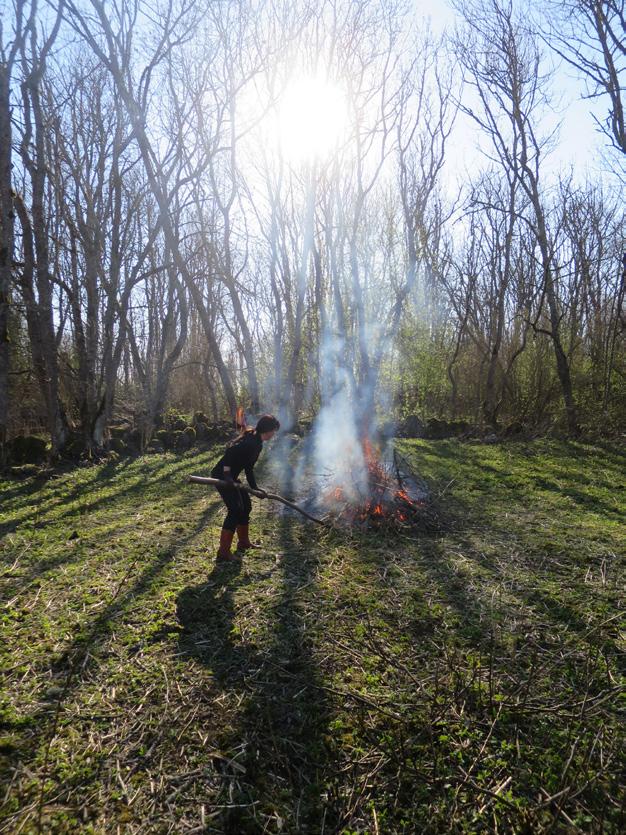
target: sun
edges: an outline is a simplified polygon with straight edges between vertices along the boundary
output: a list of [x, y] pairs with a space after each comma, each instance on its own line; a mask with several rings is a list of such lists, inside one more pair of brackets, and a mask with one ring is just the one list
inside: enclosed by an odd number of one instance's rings
[[291, 79], [278, 103], [277, 126], [278, 142], [281, 153], [288, 160], [296, 163], [326, 159], [338, 145], [345, 134], [347, 125], [347, 108], [344, 94], [338, 85], [332, 83], [320, 76], [301, 76]]

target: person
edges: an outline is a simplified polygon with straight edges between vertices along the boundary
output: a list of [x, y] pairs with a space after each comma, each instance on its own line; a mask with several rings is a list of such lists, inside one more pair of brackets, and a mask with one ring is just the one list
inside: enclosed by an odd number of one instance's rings
[[[270, 440], [281, 426], [276, 417], [267, 414], [259, 419], [254, 429], [246, 429], [226, 450], [211, 472], [212, 477], [232, 483], [241, 483], [238, 477], [243, 469], [248, 483], [253, 490], [259, 490], [253, 469], [263, 447], [263, 442]], [[227, 512], [221, 532], [217, 559], [226, 561], [235, 559], [247, 550], [260, 547], [249, 540], [249, 520], [252, 507], [250, 496], [247, 492], [233, 487], [216, 487], [226, 506]], [[230, 548], [236, 531], [238, 539], [237, 553], [233, 555]], [[262, 499], [266, 495], [265, 491], [260, 491]]]

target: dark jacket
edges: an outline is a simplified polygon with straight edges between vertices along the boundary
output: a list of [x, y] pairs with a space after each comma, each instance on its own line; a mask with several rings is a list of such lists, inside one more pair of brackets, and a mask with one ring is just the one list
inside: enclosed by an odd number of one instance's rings
[[243, 469], [245, 471], [247, 482], [252, 489], [258, 489], [253, 469], [263, 447], [263, 443], [259, 435], [255, 432], [250, 432], [245, 434], [226, 449], [226, 451], [211, 472], [213, 478], [225, 479], [224, 466], [230, 466], [230, 476], [236, 480]]

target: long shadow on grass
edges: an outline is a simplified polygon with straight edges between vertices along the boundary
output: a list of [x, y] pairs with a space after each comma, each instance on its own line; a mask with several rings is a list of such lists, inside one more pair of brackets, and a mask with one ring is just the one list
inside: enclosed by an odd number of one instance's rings
[[[559, 634], [566, 628], [572, 635], [587, 636], [592, 625], [569, 599], [576, 591], [569, 592], [570, 577], [564, 578], [564, 585], [553, 592], [547, 587], [546, 578], [554, 579], [548, 564], [542, 573], [536, 564], [539, 557], [530, 535], [527, 540], [524, 530], [505, 530], [498, 524], [497, 529], [489, 523], [489, 510], [492, 499], [490, 488], [480, 505], [475, 496], [464, 496], [457, 490], [447, 511], [452, 524], [452, 541], [447, 548], [431, 538], [419, 540], [419, 549], [423, 557], [419, 564], [440, 597], [455, 614], [459, 631], [468, 639], [482, 644], [492, 642], [493, 627], [502, 621], [515, 616], [515, 608], [522, 620], [544, 620], [556, 627]], [[482, 449], [471, 445], [443, 443], [436, 448], [437, 459], [453, 459], [456, 467], [460, 461], [473, 482], [476, 470], [493, 469], [480, 460]], [[545, 461], [546, 451], [541, 452], [541, 470], [549, 473], [559, 468], [574, 455], [582, 457], [588, 466], [593, 460], [595, 450], [570, 443], [552, 450], [554, 461]], [[571, 496], [582, 505], [605, 513], [609, 520], [618, 510], [584, 492], [567, 487], [563, 489], [533, 473], [534, 481], [547, 489]], [[502, 542], [500, 554], [482, 553], [465, 533], [469, 525], [480, 531], [480, 538], [486, 542]], [[615, 642], [595, 633], [590, 641], [608, 649], [611, 655], [620, 656]], [[506, 610], [501, 612], [491, 597], [491, 592], [500, 586], [505, 589], [509, 603], [503, 604]], [[531, 457], [538, 451], [531, 445], [522, 445], [521, 449]], [[421, 450], [415, 450], [413, 460], [418, 464]], [[524, 556], [517, 564], [519, 550]], [[520, 450], [519, 445], [512, 445], [513, 450]], [[443, 481], [449, 476], [449, 472], [443, 474]], [[505, 556], [504, 550], [510, 550], [510, 556]], [[531, 606], [537, 614], [528, 611]]]
[[[603, 693], [607, 685], [604, 664], [592, 651], [582, 663], [579, 655], [567, 660], [570, 649], [561, 642], [563, 630], [558, 620], [546, 626], [544, 611], [537, 618], [526, 606], [533, 580], [495, 603], [490, 595], [504, 578], [502, 570], [487, 556], [472, 551], [470, 542], [457, 537], [452, 553], [446, 541], [419, 540], [413, 553], [390, 554], [391, 559], [416, 583], [414, 594], [405, 588], [406, 599], [401, 608], [391, 602], [398, 600], [397, 591], [378, 614], [374, 627], [383, 644], [384, 627], [397, 625], [414, 646], [407, 654], [417, 678], [439, 671], [439, 654], [444, 672], [446, 706], [440, 716], [453, 727], [460, 712], [474, 727], [487, 728], [493, 719], [494, 723], [489, 733], [495, 746], [512, 749], [519, 728], [528, 752], [534, 752], [532, 757], [510, 758], [508, 765], [518, 784], [525, 783], [537, 791], [545, 779], [543, 749], [549, 749], [545, 761], [557, 762], [559, 771], [564, 768], [570, 751], [568, 734], [577, 722], [568, 716], [568, 710], [579, 711], [581, 700]], [[550, 716], [551, 740], [547, 740], [545, 718], [538, 713], [504, 707], [502, 722], [494, 721], [500, 710], [496, 701], [510, 695], [513, 701], [525, 705], [527, 700], [542, 703]], [[410, 607], [415, 600], [417, 618], [423, 612], [427, 635], [432, 635], [436, 654], [427, 654], [421, 667], [419, 661], [425, 636], [411, 624]], [[576, 732], [590, 744], [597, 732], [598, 718], [581, 712]], [[582, 796], [598, 816], [606, 814], [604, 796], [592, 787]], [[428, 611], [421, 592], [446, 604], [446, 613], [428, 623]], [[487, 751], [484, 762], [494, 758], [486, 738], [476, 749], [477, 763]], [[513, 828], [511, 820], [525, 829], [521, 819], [501, 817], [500, 824], [506, 832]], [[619, 725], [619, 708], [606, 705], [616, 729]], [[372, 572], [377, 566], [363, 557], [359, 565]], [[570, 627], [582, 630], [584, 623], [565, 621]], [[448, 779], [454, 780], [455, 766], [450, 762]], [[572, 613], [559, 611], [557, 617], [569, 619]], [[458, 826], [447, 830], [437, 827], [433, 831], [457, 831]], [[410, 771], [401, 768], [401, 782]], [[594, 767], [601, 768], [601, 759], [595, 758]], [[562, 711], [551, 711], [557, 701]], [[439, 788], [433, 787], [431, 796], [436, 797]], [[539, 815], [533, 830], [539, 832]], [[465, 561], [455, 561], [461, 552]], [[476, 658], [483, 673], [477, 673]], [[577, 813], [575, 805], [566, 811]], [[368, 547], [364, 537], [362, 551]], [[448, 740], [447, 732], [439, 741]], [[531, 633], [527, 641], [525, 630]]]
[[[155, 487], [160, 485], [164, 482], [170, 480], [179, 472], [188, 468], [190, 464], [189, 459], [183, 459], [172, 466], [173, 461], [166, 459], [155, 466], [153, 462], [147, 461], [140, 466], [139, 472], [133, 481], [124, 481], [123, 486], [119, 489], [100, 497], [81, 506], [78, 512], [82, 514], [88, 514], [118, 499], [139, 496], [143, 498]], [[68, 517], [76, 517], [77, 509], [71, 508], [55, 517], [55, 522], [60, 521]], [[76, 495], [80, 494], [81, 490], [77, 488]]]
[[[145, 500], [147, 491], [171, 479], [182, 469], [188, 468], [189, 460], [183, 460], [160, 475], [152, 476], [172, 462], [165, 461], [156, 466], [145, 465], [136, 479], [131, 484], [81, 506], [79, 510], [73, 509], [55, 516], [51, 523], [56, 525], [68, 517], [72, 517], [72, 525], [81, 530], [81, 517], [85, 515], [85, 523], [89, 524], [88, 512], [97, 510], [105, 504], [113, 506], [116, 501], [125, 501], [135, 496], [140, 496]], [[73, 540], [73, 546], [68, 544], [58, 554], [34, 562], [25, 569], [20, 569], [16, 577], [19, 582], [5, 590], [6, 595], [13, 595], [20, 592], [33, 581], [49, 574], [62, 566], [78, 561], [84, 552], [80, 546], [84, 540]], [[116, 480], [127, 465], [117, 465], [112, 469], [108, 469], [108, 464], [99, 475], [85, 483], [78, 485], [63, 498], [64, 503], [72, 500], [72, 495], [78, 496], [83, 491], [87, 493], [97, 485], [102, 488]], [[0, 534], [9, 532], [12, 525], [14, 529], [26, 521], [28, 517], [23, 517], [0, 528]], [[45, 526], [45, 510], [38, 509], [31, 514], [33, 518], [41, 518]], [[13, 562], [15, 556], [8, 550], [3, 561], [9, 564]], [[183, 494], [178, 504], [185, 505], [187, 500]], [[179, 492], [178, 486], [171, 489]], [[149, 478], [144, 477], [147, 469]]]
[[[214, 502], [205, 509], [194, 528], [182, 539], [177, 536], [175, 541], [160, 549], [147, 561], [140, 555], [131, 563], [125, 575], [121, 578], [113, 595], [94, 620], [84, 625], [61, 654], [52, 661], [51, 668], [54, 678], [47, 681], [47, 686], [56, 685], [51, 692], [61, 692], [30, 715], [24, 715], [14, 722], [10, 720], [4, 722], [3, 726], [6, 730], [26, 734], [27, 738], [12, 764], [17, 769], [26, 765], [39, 756], [46, 741], [51, 737], [59, 717], [58, 709], [80, 690], [83, 678], [92, 678], [99, 663], [99, 654], [111, 636], [117, 619], [129, 610], [136, 609], [138, 600], [147, 595], [174, 561], [178, 551], [185, 548], [204, 528], [219, 503]], [[48, 769], [50, 779], [55, 766], [50, 762]], [[50, 792], [58, 791], [58, 786], [51, 782]]]
[[[565, 496], [571, 499], [584, 510], [611, 516], [623, 517], [624, 513], [616, 504], [610, 504], [597, 496], [577, 489], [568, 484], [568, 487], [545, 478], [535, 477], [534, 484], [542, 490], [553, 492], [560, 496]], [[560, 477], [569, 479], [568, 475], [565, 473]]]
[[[324, 759], [323, 737], [327, 733], [328, 707], [313, 654], [312, 638], [307, 634], [302, 616], [303, 593], [309, 593], [315, 582], [317, 564], [315, 558], [294, 537], [291, 520], [281, 520], [280, 525], [280, 565], [269, 572], [258, 574], [240, 571], [236, 563], [217, 566], [206, 584], [183, 589], [177, 600], [178, 617], [184, 631], [180, 638], [180, 652], [208, 667], [222, 689], [239, 693], [243, 697], [235, 720], [228, 716], [225, 724], [235, 724], [226, 741], [229, 751], [245, 750], [237, 761], [247, 770], [224, 789], [230, 799], [220, 824], [226, 832], [262, 831], [263, 826], [253, 810], [259, 805], [263, 809], [273, 808], [290, 821], [290, 831], [319, 831], [324, 812], [319, 783], [320, 762]], [[259, 606], [271, 607], [272, 619], [258, 644], [244, 644], [237, 638], [235, 594], [242, 585], [266, 580], [272, 574], [279, 575], [276, 596], [261, 598]], [[266, 613], [259, 612], [258, 619], [263, 623]]]
[[[69, 490], [64, 492], [65, 484], [57, 485], [56, 480], [48, 479], [44, 480], [37, 478], [29, 482], [19, 494], [29, 501], [21, 505], [8, 521], [0, 524], [0, 537], [15, 531], [21, 526], [34, 522], [38, 528], [46, 525], [45, 518], [47, 513], [62, 504], [73, 503], [82, 493], [87, 493], [96, 488], [104, 487], [116, 481], [124, 469], [130, 466], [133, 462], [128, 459], [122, 462], [118, 462], [95, 468], [94, 474], [86, 479], [82, 479]], [[68, 511], [73, 515], [84, 512], [82, 507], [78, 510]], [[56, 521], [63, 516], [69, 515], [67, 511], [54, 519]]]
[[[138, 471], [132, 480], [125, 480], [120, 488], [77, 507], [72, 507], [54, 516], [54, 525], [65, 519], [88, 514], [117, 499], [137, 495], [144, 496], [149, 491], [182, 470], [189, 469], [193, 462], [189, 456], [175, 462], [167, 458], [156, 461], [146, 459], [143, 463], [136, 459], [127, 459], [122, 462], [98, 467], [95, 473], [87, 479], [82, 479], [67, 492], [54, 493], [50, 496], [44, 494], [44, 502], [41, 501], [41, 491], [47, 488], [54, 491], [54, 482], [43, 482], [36, 480], [24, 486], [22, 495], [32, 501], [29, 505], [22, 506], [14, 516], [7, 522], [0, 524], [0, 538], [13, 532], [21, 526], [36, 520], [39, 526], [44, 526], [46, 513], [62, 504], [66, 505], [74, 503], [80, 496], [94, 489], [103, 489], [116, 482], [122, 472], [133, 464]], [[161, 475], [156, 474], [165, 469]]]
[[[418, 568], [432, 594], [448, 608], [448, 628], [476, 649], [491, 651], [499, 646], [506, 654], [518, 638], [509, 629], [511, 622], [549, 628], [561, 637], [578, 638], [597, 647], [613, 660], [617, 669], [624, 670], [624, 657], [616, 643], [606, 632], [595, 632], [584, 611], [576, 606], [576, 588], [569, 591], [569, 577], [564, 578], [564, 585], [548, 586], [547, 579], [555, 579], [548, 566], [541, 571], [538, 556], [525, 552], [523, 532], [509, 540], [509, 534], [495, 528], [491, 531], [481, 526], [488, 517], [487, 508], [456, 495], [446, 513], [451, 529], [450, 535], [443, 541], [437, 536], [415, 535], [415, 553], [407, 553], [408, 561], [406, 566], [411, 574]], [[480, 524], [480, 538], [486, 542], [502, 541], [503, 549], [496, 554], [483, 552], [464, 531], [468, 525], [473, 526]], [[391, 556], [398, 546], [390, 532], [384, 542]], [[374, 534], [365, 534], [361, 551], [366, 554], [372, 544]], [[415, 600], [421, 599], [421, 590], [417, 586], [414, 591]], [[418, 642], [423, 630], [416, 623]], [[510, 547], [510, 557], [502, 552]], [[521, 549], [524, 559], [515, 553]], [[523, 654], [523, 646], [516, 651]], [[401, 554], [407, 547], [400, 547]]]
[[[616, 668], [622, 672], [626, 670], [624, 656], [614, 639], [605, 632], [595, 631], [592, 624], [568, 600], [560, 586], [553, 592], [541, 587], [543, 578], [535, 574], [529, 564], [510, 565], [504, 569], [495, 558], [476, 551], [474, 545], [464, 538], [456, 538], [453, 552], [433, 540], [421, 544], [420, 568], [441, 601], [445, 603], [453, 614], [455, 632], [476, 648], [492, 650], [501, 645], [505, 653], [510, 652], [502, 644], [516, 640], [516, 633], [511, 631], [511, 624], [517, 622], [533, 629], [548, 630], [563, 639], [576, 638], [602, 650], [606, 658], [613, 661]], [[523, 656], [525, 641], [517, 645], [517, 654]], [[498, 600], [496, 593], [499, 587], [505, 592], [504, 600]]]
[[66, 493], [67, 481], [76, 473], [76, 469], [63, 471], [44, 477], [36, 476], [14, 488], [3, 492], [2, 499], [6, 509], [10, 500], [22, 499], [19, 505], [15, 508], [10, 521], [0, 524], [0, 537], [15, 530], [18, 526], [32, 519], [43, 516], [59, 502], [65, 503], [72, 502], [81, 494], [97, 486], [104, 486], [114, 481], [133, 463], [134, 459], [127, 458], [117, 462], [111, 462], [104, 465], [94, 465], [91, 473], [76, 483], [70, 482], [70, 488]]

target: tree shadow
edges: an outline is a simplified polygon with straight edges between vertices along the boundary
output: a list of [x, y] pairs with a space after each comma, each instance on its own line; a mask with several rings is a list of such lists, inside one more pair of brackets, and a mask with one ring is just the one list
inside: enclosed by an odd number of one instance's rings
[[[65, 505], [70, 504], [93, 488], [101, 490], [114, 483], [131, 464], [139, 467], [138, 472], [119, 489], [81, 505], [80, 508], [70, 508], [54, 517], [54, 525], [65, 519], [87, 514], [96, 510], [118, 498], [144, 494], [148, 490], [171, 478], [177, 473], [188, 468], [191, 462], [188, 456], [179, 460], [163, 459], [156, 464], [152, 461], [137, 464], [139, 459], [127, 459], [97, 467], [93, 475], [86, 479], [82, 479], [67, 492], [63, 490], [41, 500], [41, 490], [50, 480], [35, 479], [12, 495], [28, 499], [29, 503], [20, 507], [10, 520], [0, 524], [0, 542], [4, 536], [15, 532], [18, 528], [35, 520], [40, 521], [45, 513], [60, 503]], [[45, 526], [46, 522], [41, 520], [40, 526]], [[167, 471], [157, 475], [162, 470], [167, 467]]]
[[[57, 525], [67, 519], [79, 517], [74, 524], [80, 530], [82, 517], [106, 504], [111, 504], [118, 500], [140, 495], [145, 498], [146, 489], [161, 485], [165, 481], [172, 478], [180, 469], [186, 467], [189, 462], [181, 462], [174, 469], [149, 479], [147, 486], [145, 479], [140, 476], [130, 484], [76, 509], [69, 510], [54, 517], [50, 524]], [[49, 574], [62, 566], [77, 562], [83, 553], [82, 540], [77, 537], [70, 540], [69, 528], [65, 549], [60, 553], [31, 563], [27, 569], [20, 569], [18, 578], [19, 582], [4, 589], [5, 593], [12, 596], [20, 592], [32, 582]], [[61, 499], [63, 503], [71, 501], [72, 496], [76, 496], [98, 483], [100, 489], [113, 482], [120, 474], [120, 466], [116, 464], [97, 475], [87, 483], [80, 483]], [[0, 535], [12, 533], [30, 517], [22, 517], [0, 527]], [[14, 559], [14, 554], [7, 549], [3, 555], [0, 549], [0, 563], [10, 564]], [[187, 499], [183, 492], [178, 500], [171, 502], [174, 506], [186, 506]], [[38, 506], [29, 516], [37, 520], [46, 510]], [[168, 462], [163, 462], [156, 469], [150, 468], [151, 473], [158, 473]]]
[[[454, 549], [462, 554], [467, 564], [467, 571], [463, 571], [454, 561], [444, 545], [433, 540], [421, 543], [420, 569], [441, 600], [453, 614], [455, 632], [471, 646], [482, 651], [493, 651], [494, 647], [501, 649], [504, 656], [509, 655], [513, 641], [517, 662], [530, 653], [530, 645], [517, 641], [517, 626], [522, 625], [558, 636], [559, 642], [577, 640], [601, 649], [607, 658], [611, 658], [619, 671], [625, 672], [624, 656], [615, 640], [605, 634], [596, 633], [592, 625], [584, 617], [564, 596], [559, 585], [553, 592], [543, 586], [541, 578], [529, 563], [521, 563], [517, 571], [514, 566], [507, 566], [504, 572], [495, 557], [476, 551], [474, 544], [467, 538], [455, 538]], [[500, 600], [497, 593], [499, 587], [504, 591], [504, 598]], [[487, 588], [478, 592], [481, 584]]]
[[[570, 485], [566, 486], [542, 477], [534, 477], [534, 485], [542, 490], [555, 493], [561, 496], [566, 496], [587, 511], [598, 513], [609, 516], [623, 517], [624, 513], [617, 505], [613, 506], [597, 496], [582, 491]], [[568, 474], [562, 474], [560, 477], [569, 479]]]
[[[0, 539], [5, 535], [15, 532], [19, 527], [35, 520], [39, 520], [58, 503], [66, 504], [74, 501], [81, 495], [96, 487], [102, 488], [114, 482], [132, 462], [131, 458], [120, 462], [112, 462], [102, 466], [95, 466], [93, 474], [67, 489], [67, 484], [56, 485], [52, 477], [41, 478], [37, 477], [27, 483], [19, 490], [12, 493], [12, 499], [20, 497], [25, 500], [12, 514], [10, 521], [0, 524]], [[41, 494], [46, 487], [50, 488], [52, 494]]]
[[[5, 719], [1, 725], [6, 731], [18, 733], [25, 737], [11, 764], [16, 771], [40, 757], [46, 739], [52, 738], [62, 705], [79, 692], [83, 681], [93, 678], [99, 665], [99, 655], [113, 634], [115, 625], [119, 618], [136, 607], [137, 600], [149, 593], [175, 559], [177, 552], [185, 548], [204, 528], [218, 506], [217, 500], [205, 509], [193, 529], [183, 538], [178, 537], [155, 553], [150, 561], [139, 568], [138, 561], [144, 559], [144, 553], [131, 563], [118, 584], [116, 592], [91, 622], [81, 626], [62, 652], [53, 659], [50, 665], [52, 679], [47, 681], [47, 686], [56, 694], [51, 703], [47, 700], [31, 714], [25, 713], [19, 719]], [[54, 765], [51, 761], [47, 776], [51, 781]]]
[[[227, 739], [222, 741], [230, 750], [244, 749], [237, 761], [246, 773], [237, 775], [223, 791], [228, 793], [230, 808], [224, 809], [221, 825], [226, 832], [258, 832], [264, 829], [254, 809], [264, 809], [282, 799], [281, 815], [291, 820], [291, 831], [318, 831], [325, 814], [320, 776], [324, 759], [329, 708], [314, 655], [314, 642], [305, 625], [302, 609], [305, 591], [309, 594], [315, 583], [317, 562], [308, 549], [294, 537], [291, 520], [279, 521], [280, 554], [276, 568], [264, 573], [242, 571], [238, 563], [217, 564], [206, 584], [183, 589], [177, 600], [178, 619], [183, 629], [179, 639], [179, 652], [210, 670], [219, 687], [226, 691], [235, 691], [243, 697]], [[277, 597], [260, 605], [272, 606], [267, 633], [256, 642], [243, 642], [238, 635], [236, 592], [242, 585], [260, 581], [279, 572]]]
[[[169, 467], [172, 462], [165, 460], [156, 468], [148, 463], [142, 468], [136, 478], [129, 483], [125, 482], [123, 487], [116, 491], [89, 502], [81, 506], [79, 513], [87, 514], [121, 497], [140, 496], [144, 497], [149, 490], [174, 477], [176, 473], [186, 469], [189, 465], [189, 459], [184, 459]], [[60, 521], [66, 518], [76, 515], [76, 510], [69, 510], [57, 516], [54, 521]], [[154, 475], [164, 469], [168, 465], [168, 469], [160, 475]], [[150, 474], [147, 481], [145, 477], [146, 472]], [[77, 489], [77, 494], [83, 491]]]
[[[64, 503], [73, 501], [81, 494], [95, 486], [103, 486], [113, 481], [127, 468], [133, 463], [135, 459], [128, 458], [119, 461], [109, 462], [103, 465], [93, 465], [91, 473], [76, 484], [63, 483], [64, 479], [71, 479], [78, 468], [55, 470], [34, 476], [16, 487], [3, 491], [3, 501], [12, 501], [23, 500], [15, 510], [11, 523], [0, 524], [0, 537], [11, 530], [7, 530], [8, 526], [16, 527], [35, 516], [41, 516], [59, 500]], [[55, 492], [41, 502], [41, 493], [46, 486], [50, 486]], [[19, 515], [24, 509], [28, 513], [23, 516]], [[33, 511], [34, 502], [36, 506]]]

